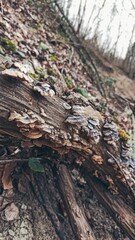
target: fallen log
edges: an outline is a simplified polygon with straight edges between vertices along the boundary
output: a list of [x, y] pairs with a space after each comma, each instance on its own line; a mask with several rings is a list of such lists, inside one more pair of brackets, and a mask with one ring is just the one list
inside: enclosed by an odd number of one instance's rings
[[[119, 159], [120, 159], [120, 143], [116, 138], [116, 141], [104, 141], [103, 136], [103, 126], [106, 121], [99, 112], [94, 109], [89, 105], [83, 106], [77, 105], [74, 98], [71, 99], [72, 101], [71, 105], [55, 95], [53, 96], [41, 96], [34, 88], [31, 84], [18, 78], [13, 77], [4, 73], [0, 80], [0, 90], [1, 94], [0, 99], [0, 134], [7, 134], [15, 137], [27, 143], [26, 145], [31, 147], [35, 145], [40, 146], [46, 145], [56, 150], [61, 154], [64, 154], [72, 150], [82, 153], [86, 161], [82, 164], [91, 171], [98, 170], [104, 181], [109, 183], [106, 177], [107, 176], [116, 186], [125, 199], [134, 203], [134, 193], [126, 180], [126, 173], [128, 178], [130, 173], [127, 171], [124, 176], [120, 168]], [[108, 163], [108, 159], [112, 158], [108, 155], [108, 150], [114, 154], [115, 159], [118, 159], [117, 163], [112, 159], [112, 164]], [[133, 182], [132, 177], [130, 174], [130, 181]], [[109, 123], [106, 124], [110, 126]]]
[[[44, 86], [38, 85], [35, 86], [33, 82], [23, 76], [22, 79], [19, 75], [13, 76], [10, 71], [3, 72], [0, 78], [0, 134], [6, 134], [14, 137], [21, 141], [22, 146], [29, 148], [36, 146], [48, 146], [55, 150], [60, 154], [63, 155], [73, 151], [78, 163], [91, 175], [95, 175], [98, 179], [106, 185], [106, 187], [119, 196], [120, 195], [127, 206], [134, 211], [135, 198], [134, 191], [134, 172], [128, 170], [128, 164], [123, 164], [120, 153], [122, 144], [118, 137], [118, 134], [114, 122], [108, 118], [103, 117], [99, 112], [89, 105], [89, 102], [83, 101], [80, 96], [72, 94], [64, 100], [51, 92], [51, 94], [46, 94]], [[132, 229], [132, 221], [128, 221], [129, 226], [122, 224], [124, 231], [129, 234], [129, 229]], [[113, 134], [109, 139], [103, 134], [109, 131]], [[109, 206], [112, 212], [116, 211], [111, 204]], [[130, 215], [130, 211], [128, 207], [126, 207], [127, 215]], [[72, 219], [76, 220], [74, 215]], [[132, 230], [131, 237], [134, 234]], [[118, 205], [119, 209], [120, 211], [120, 205]]]

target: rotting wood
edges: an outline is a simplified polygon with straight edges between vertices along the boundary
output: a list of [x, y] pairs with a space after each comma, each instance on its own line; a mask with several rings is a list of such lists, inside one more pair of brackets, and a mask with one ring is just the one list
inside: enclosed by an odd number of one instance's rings
[[61, 165], [59, 166], [58, 175], [58, 182], [60, 190], [64, 203], [66, 207], [67, 215], [68, 213], [69, 217], [73, 231], [76, 237], [76, 239], [81, 240], [94, 240], [95, 238], [91, 228], [87, 221], [86, 217], [83, 211], [77, 203], [75, 196], [75, 194], [71, 177], [67, 167], [65, 165]]
[[[97, 178], [105, 183], [107, 187], [121, 195], [133, 210], [135, 201], [134, 193], [127, 182], [123, 177], [123, 174], [118, 164], [110, 165], [107, 161], [109, 157], [106, 151], [110, 151], [116, 158], [120, 157], [119, 150], [120, 143], [118, 140], [116, 147], [109, 145], [103, 140], [102, 133], [102, 128], [105, 120], [100, 113], [90, 106], [86, 105], [78, 107], [73, 105], [73, 101], [70, 109], [65, 108], [67, 102], [56, 96], [50, 97], [44, 97], [34, 91], [33, 86], [17, 78], [1, 76], [0, 85], [0, 90], [1, 94], [0, 99], [0, 134], [7, 134], [15, 137], [25, 143], [26, 143], [27, 147], [38, 146], [48, 146], [57, 151], [63, 155], [73, 150], [76, 156], [78, 153], [82, 158], [79, 164], [83, 166], [89, 173], [91, 175], [95, 174]], [[95, 132], [98, 131], [97, 137], [95, 140], [88, 130], [87, 125], [90, 118], [94, 125], [95, 123]], [[123, 229], [126, 231], [126, 226], [123, 225]], [[128, 171], [124, 176], [128, 175]]]
[[[57, 96], [49, 97], [42, 97], [41, 95], [34, 91], [33, 87], [29, 85], [25, 82], [17, 78], [1, 76], [0, 85], [1, 98], [0, 101], [0, 133], [5, 133], [15, 137], [24, 141], [31, 146], [35, 145], [40, 146], [46, 145], [56, 150], [61, 154], [64, 154], [72, 150], [82, 153], [86, 161], [82, 164], [91, 171], [92, 168], [93, 172], [97, 170], [107, 184], [111, 178], [118, 191], [128, 201], [133, 205], [134, 203], [134, 195], [127, 183], [123, 178], [120, 170], [115, 163], [113, 167], [107, 162], [108, 158], [107, 152], [108, 148], [114, 153], [116, 158], [119, 153], [119, 142], [117, 142], [117, 147], [110, 146], [103, 141], [102, 136], [102, 128], [104, 121], [104, 119], [101, 114], [90, 106], [85, 106], [78, 109], [78, 107], [71, 106], [71, 109], [67, 110], [65, 107], [66, 102]], [[97, 135], [96, 140], [87, 127], [89, 117], [94, 119], [96, 127], [94, 131]], [[75, 115], [72, 113], [75, 112]]]
[[94, 178], [91, 178], [85, 171], [85, 178], [92, 189], [97, 196], [97, 197], [99, 200], [108, 211], [120, 227], [128, 237], [132, 240], [134, 240], [135, 238], [135, 214], [133, 210], [128, 205], [124, 203], [125, 202], [116, 195], [112, 195], [108, 190], [107, 192], [103, 185], [104, 184], [102, 184]]

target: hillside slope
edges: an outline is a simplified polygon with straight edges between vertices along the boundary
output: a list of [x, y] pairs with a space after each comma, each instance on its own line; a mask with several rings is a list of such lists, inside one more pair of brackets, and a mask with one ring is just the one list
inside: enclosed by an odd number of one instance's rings
[[[0, 27], [0, 71], [3, 76], [10, 76], [10, 81], [12, 78], [21, 78], [23, 82], [36, 83], [43, 82], [51, 85], [51, 94], [55, 93], [64, 100], [65, 98], [71, 103], [70, 94], [72, 93], [76, 98], [76, 104], [80, 104], [81, 101], [88, 102], [98, 110], [101, 111], [103, 118], [106, 113], [114, 114], [114, 118], [125, 131], [130, 131], [132, 122], [129, 103], [122, 101], [119, 98], [114, 102], [116, 88], [118, 97], [122, 93], [123, 98], [135, 100], [134, 93], [134, 84], [130, 86], [130, 80], [120, 73], [116, 71], [111, 75], [98, 69], [104, 80], [106, 76], [106, 80], [110, 78], [118, 79], [115, 85], [108, 85], [107, 80], [104, 85], [107, 96], [108, 103], [98, 90], [97, 85], [89, 76], [84, 65], [75, 49], [63, 31], [59, 32], [60, 26], [57, 14], [54, 20], [54, 12], [46, 4], [30, 1], [6, 1], [1, 4]], [[0, 240], [13, 239], [31, 239], [39, 240], [42, 239], [66, 239], [75, 239], [71, 226], [61, 200], [61, 197], [58, 191], [54, 166], [58, 156], [55, 152], [46, 147], [42, 149], [40, 154], [44, 153], [47, 159], [45, 174], [40, 177], [46, 183], [43, 189], [37, 189], [36, 184], [40, 178], [38, 174], [35, 174], [34, 185], [31, 182], [32, 170], [30, 173], [27, 165], [22, 163], [21, 167], [17, 165], [13, 176], [15, 184], [19, 177], [19, 182], [15, 196], [12, 192], [4, 199], [4, 208], [1, 207], [0, 232]], [[73, 160], [71, 154], [71, 164], [70, 168], [75, 186], [76, 197], [81, 200], [86, 211], [90, 212], [87, 217], [90, 225], [95, 235], [97, 240], [129, 240], [100, 204], [92, 191], [72, 162]], [[44, 193], [45, 203], [40, 195], [39, 199], [35, 198], [35, 191]], [[24, 155], [27, 159], [30, 155], [26, 142]], [[3, 152], [3, 147], [0, 153], [2, 157], [8, 157], [8, 153]], [[15, 154], [14, 144], [9, 150], [11, 155]], [[35, 156], [39, 149], [38, 148], [30, 152]], [[79, 92], [81, 98], [78, 100], [76, 96]], [[127, 92], [127, 85], [131, 90]], [[20, 210], [12, 208], [16, 206]], [[0, 141], [2, 142], [2, 136], [0, 136]], [[65, 157], [63, 163], [67, 162]], [[10, 208], [5, 208], [8, 204]], [[0, 200], [3, 204], [1, 195]], [[53, 205], [50, 204], [52, 199]], [[11, 142], [15, 140], [11, 138]], [[55, 209], [55, 214], [52, 210]], [[16, 216], [14, 210], [16, 210]]]

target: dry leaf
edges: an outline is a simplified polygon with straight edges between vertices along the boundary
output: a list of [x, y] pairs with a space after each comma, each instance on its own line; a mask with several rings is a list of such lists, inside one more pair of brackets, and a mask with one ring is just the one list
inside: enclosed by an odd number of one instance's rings
[[97, 164], [102, 165], [103, 163], [103, 159], [100, 157], [102, 156], [94, 155], [92, 156], [92, 160], [96, 162]]
[[24, 63], [19, 62], [15, 62], [14, 65], [16, 67], [22, 72], [26, 74], [31, 73], [35, 73], [35, 72], [31, 63], [25, 60], [25, 61], [22, 62]]
[[1, 72], [1, 74], [9, 77], [12, 77], [20, 79], [24, 81], [28, 81], [26, 82], [31, 83], [33, 82], [33, 79], [29, 76], [21, 72], [20, 71], [13, 68], [9, 68], [11, 69], [7, 69]]
[[10, 205], [6, 207], [5, 212], [5, 216], [7, 221], [11, 221], [18, 218], [19, 214], [19, 210], [17, 206], [13, 203], [10, 204]]
[[11, 190], [4, 190], [1, 196], [0, 197], [0, 210], [4, 209], [6, 206], [12, 203], [14, 194], [13, 189], [9, 189]]
[[8, 189], [12, 189], [13, 187], [12, 183], [11, 174], [13, 170], [15, 167], [16, 163], [10, 162], [12, 163], [5, 164], [5, 167], [3, 172], [2, 181], [3, 188], [4, 190]]

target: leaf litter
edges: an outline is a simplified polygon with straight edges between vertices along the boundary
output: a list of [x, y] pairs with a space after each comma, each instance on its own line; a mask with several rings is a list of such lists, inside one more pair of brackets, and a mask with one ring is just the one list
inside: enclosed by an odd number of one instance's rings
[[[38, 13], [37, 9], [28, 4], [27, 1], [15, 1], [11, 5], [7, 0], [4, 4], [0, 18], [0, 23], [2, 27], [0, 30], [0, 69], [3, 75], [10, 76], [29, 82], [30, 85], [35, 80], [30, 75], [39, 74], [41, 79], [45, 82], [53, 84], [57, 94], [64, 98], [64, 93], [73, 92], [73, 95], [77, 91], [79, 92], [82, 99], [87, 102], [87, 99], [101, 110], [106, 111], [106, 106], [104, 108], [104, 100], [94, 85], [90, 82], [83, 65], [78, 55], [70, 44], [67, 44], [66, 40], [58, 34], [52, 31], [49, 24], [43, 20], [42, 16]], [[115, 119], [126, 132], [131, 130], [131, 117], [127, 117], [127, 116], [118, 104], [114, 105], [110, 99], [110, 106], [107, 110], [116, 113]], [[18, 217], [19, 213], [18, 209], [14, 203], [11, 203], [5, 210], [5, 215], [8, 222]], [[3, 175], [3, 182], [5, 187], [8, 191], [12, 190], [12, 184], [9, 178]], [[40, 164], [36, 164], [36, 168], [38, 167], [42, 171]], [[31, 164], [32, 168], [35, 168], [34, 163]], [[79, 85], [78, 89], [75, 88]], [[123, 237], [118, 239], [124, 239]]]

